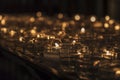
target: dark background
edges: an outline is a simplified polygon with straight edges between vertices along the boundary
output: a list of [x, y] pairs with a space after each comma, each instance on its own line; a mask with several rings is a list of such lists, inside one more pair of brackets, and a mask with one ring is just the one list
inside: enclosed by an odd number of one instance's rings
[[97, 15], [98, 17], [102, 17], [106, 15], [110, 15], [111, 17], [116, 19], [120, 19], [119, 13], [120, 14], [119, 6], [120, 0], [0, 0], [0, 12], [3, 13], [31, 13], [39, 11], [45, 12], [43, 13], [51, 15], [61, 12], [69, 15], [72, 15], [76, 13], [78, 13], [88, 15]]

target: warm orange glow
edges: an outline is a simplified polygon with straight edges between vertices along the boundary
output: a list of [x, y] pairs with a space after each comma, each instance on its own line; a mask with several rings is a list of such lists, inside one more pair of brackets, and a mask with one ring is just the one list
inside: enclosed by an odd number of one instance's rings
[[62, 30], [66, 30], [65, 29], [68, 25], [68, 23], [67, 22], [63, 22], [62, 25]]
[[97, 28], [98, 27], [102, 27], [103, 24], [100, 22], [96, 22], [93, 24], [94, 25], [92, 26]]
[[19, 37], [19, 41], [22, 42], [23, 41], [23, 37]]
[[37, 12], [36, 15], [37, 17], [41, 17], [42, 16], [42, 12]]
[[12, 38], [14, 36], [16, 32], [13, 30], [11, 30], [10, 33], [9, 33]]
[[7, 28], [1, 28], [1, 30], [3, 33], [7, 33]]
[[75, 21], [71, 20], [70, 23], [70, 24], [75, 25]]
[[61, 13], [59, 13], [58, 16], [59, 19], [61, 19], [65, 16]]
[[110, 16], [105, 16], [105, 20], [108, 21], [110, 20]]
[[72, 45], [75, 45], [76, 43], [76, 41], [74, 39], [72, 42]]
[[1, 25], [5, 25], [6, 24], [6, 20], [4, 19], [1, 20]]
[[91, 22], [95, 22], [96, 21], [96, 17], [94, 16], [93, 15], [90, 19]]
[[36, 35], [36, 30], [33, 29], [29, 32], [34, 36]]
[[77, 21], [81, 20], [80, 19], [80, 14], [79, 16], [78, 14], [74, 16], [74, 19]]
[[86, 32], [84, 27], [82, 27], [80, 33], [83, 34]]
[[111, 26], [114, 22], [114, 20], [109, 20], [109, 24], [111, 24]]
[[120, 26], [118, 25], [117, 25], [113, 28], [117, 31], [118, 30], [120, 30]]
[[33, 17], [31, 17], [30, 20], [30, 22], [35, 22], [35, 18]]
[[41, 35], [37, 34], [37, 38], [40, 38], [40, 36]]
[[104, 23], [104, 27], [107, 28], [109, 28], [109, 24], [108, 23]]
[[21, 28], [20, 33], [23, 33], [25, 31], [22, 29]]
[[59, 44], [57, 43], [55, 43], [55, 47], [53, 48], [57, 49], [61, 48]]

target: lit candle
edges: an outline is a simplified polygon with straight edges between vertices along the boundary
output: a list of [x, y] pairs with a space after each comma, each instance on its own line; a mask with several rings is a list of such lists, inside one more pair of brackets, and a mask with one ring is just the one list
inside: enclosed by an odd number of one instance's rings
[[91, 22], [95, 22], [96, 21], [96, 17], [95, 16], [91, 16], [90, 20]]
[[62, 30], [64, 31], [68, 25], [68, 23], [67, 22], [63, 22], [62, 25]]
[[59, 44], [57, 43], [55, 43], [55, 47], [53, 48], [58, 49], [60, 49], [61, 48]]
[[19, 37], [19, 41], [22, 42], [23, 42], [23, 37]]
[[1, 20], [1, 25], [5, 25], [6, 24], [6, 20], [4, 19]]
[[95, 22], [93, 25], [93, 27], [98, 28], [103, 26], [104, 25], [100, 22]]
[[25, 31], [22, 29], [20, 29], [20, 33], [23, 33]]
[[83, 34], [85, 33], [85, 29], [86, 28], [82, 27], [80, 33]]
[[109, 28], [109, 24], [108, 23], [104, 23], [104, 27], [107, 28]]
[[9, 33], [12, 38], [14, 36], [16, 32], [13, 30], [11, 30], [10, 33]]
[[120, 26], [118, 25], [117, 25], [113, 28], [117, 31], [120, 30]]
[[105, 49], [103, 51], [106, 53], [102, 54], [102, 57], [107, 59], [111, 59], [115, 57], [116, 57], [116, 53], [112, 51], [109, 51]]
[[47, 36], [48, 41], [50, 38], [50, 36]]
[[115, 75], [120, 76], [120, 68], [114, 68], [113, 71], [115, 71]]
[[59, 19], [61, 19], [65, 16], [61, 13], [59, 13], [58, 16]]
[[35, 22], [35, 18], [33, 17], [31, 17], [30, 20], [30, 22]]
[[36, 15], [37, 17], [41, 17], [42, 16], [42, 12], [37, 12]]
[[109, 24], [113, 25], [112, 24], [116, 21], [112, 20], [109, 20]]
[[84, 56], [82, 52], [81, 54], [81, 50], [77, 50], [77, 56], [78, 54], [80, 58], [83, 58]]
[[76, 43], [76, 41], [74, 39], [72, 42], [72, 45], [75, 45]]
[[80, 18], [80, 14], [79, 16], [78, 14], [74, 16], [74, 19], [77, 21], [79, 21], [81, 17]]
[[105, 16], [105, 20], [108, 21], [110, 20], [110, 16]]
[[37, 34], [37, 38], [40, 38], [40, 36], [41, 35]]
[[33, 28], [30, 32], [32, 36], [35, 36], [36, 34], [36, 30], [34, 29]]
[[3, 33], [7, 33], [7, 28], [1, 28], [1, 30]]

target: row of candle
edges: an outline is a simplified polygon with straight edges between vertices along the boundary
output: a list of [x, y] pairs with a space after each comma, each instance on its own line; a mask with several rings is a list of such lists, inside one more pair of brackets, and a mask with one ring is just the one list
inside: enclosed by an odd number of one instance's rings
[[[101, 62], [107, 60], [119, 60], [120, 56], [119, 55], [119, 38], [120, 26], [118, 22], [110, 18], [110, 16], [105, 16], [105, 19], [98, 20], [96, 16], [92, 16], [88, 17], [82, 15], [76, 14], [74, 17], [70, 18], [63, 15], [65, 14], [58, 14], [57, 17], [53, 17], [43, 16], [41, 12], [37, 12], [35, 16], [32, 16], [26, 15], [22, 17], [21, 16], [13, 17], [10, 15], [1, 15], [0, 18], [0, 31], [1, 45], [4, 45], [8, 44], [8, 47], [12, 49], [16, 49], [13, 51], [17, 52], [19, 51], [17, 47], [22, 48], [23, 55], [27, 55], [28, 56], [33, 55], [35, 57], [41, 56], [42, 57], [46, 57], [46, 55], [51, 56], [52, 54], [52, 59], [54, 55], [58, 56], [60, 59], [64, 59], [64, 57], [68, 57], [68, 60], [71, 64], [72, 60], [71, 57], [75, 57], [76, 64], [81, 65], [78, 60], [83, 60], [83, 63], [87, 63], [87, 57], [89, 61], [87, 66], [90, 67], [89, 63], [92, 63], [95, 68], [97, 65], [101, 66]], [[115, 70], [114, 70], [116, 75], [119, 75], [119, 69]], [[90, 59], [95, 57], [98, 59], [91, 62]], [[62, 67], [63, 71], [67, 71], [69, 68], [67, 69]], [[86, 65], [82, 65], [77, 69], [81, 68]], [[10, 44], [11, 40], [14, 45], [14, 46]], [[81, 75], [82, 74], [77, 71], [77, 73]], [[78, 67], [79, 66], [75, 66], [73, 67]], [[32, 53], [30, 54], [28, 55], [28, 53]]]

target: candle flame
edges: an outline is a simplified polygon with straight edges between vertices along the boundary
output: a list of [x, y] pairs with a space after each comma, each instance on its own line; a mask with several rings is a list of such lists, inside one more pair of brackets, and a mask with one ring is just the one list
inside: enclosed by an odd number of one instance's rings
[[7, 28], [1, 28], [1, 30], [3, 33], [7, 33]]
[[105, 16], [105, 20], [108, 21], [110, 20], [110, 16]]
[[74, 19], [77, 21], [81, 20], [80, 19], [80, 14], [79, 16], [78, 14], [74, 16]]
[[81, 34], [84, 34], [85, 32], [85, 28], [83, 28], [85, 27], [81, 28]]
[[107, 28], [109, 28], [109, 24], [108, 23], [104, 23], [104, 27]]
[[10, 33], [9, 33], [12, 38], [14, 36], [16, 32], [13, 30], [11, 30]]
[[59, 13], [58, 16], [59, 19], [61, 19], [65, 16], [61, 13]]
[[96, 17], [94, 16], [93, 15], [90, 19], [91, 22], [95, 22], [96, 21]]
[[117, 25], [113, 28], [117, 31], [118, 30], [120, 30], [120, 26], [118, 25]]

